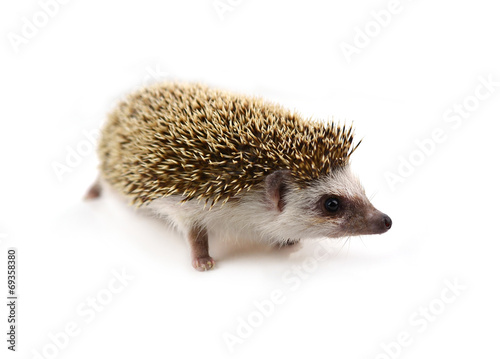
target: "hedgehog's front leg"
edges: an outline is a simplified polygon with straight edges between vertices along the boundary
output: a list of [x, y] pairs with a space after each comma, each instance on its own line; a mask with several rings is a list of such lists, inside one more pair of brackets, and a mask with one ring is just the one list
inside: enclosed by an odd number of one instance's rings
[[205, 271], [209, 270], [213, 268], [215, 264], [214, 260], [209, 256], [208, 241], [208, 236], [207, 232], [205, 228], [201, 228], [197, 226], [193, 226], [190, 230], [188, 234], [188, 242], [190, 247], [192, 260], [192, 264], [195, 269], [199, 271]]

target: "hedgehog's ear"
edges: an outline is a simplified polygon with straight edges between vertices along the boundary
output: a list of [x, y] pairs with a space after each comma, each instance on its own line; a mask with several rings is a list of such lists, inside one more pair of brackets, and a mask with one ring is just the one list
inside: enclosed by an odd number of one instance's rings
[[266, 177], [264, 182], [265, 186], [265, 193], [266, 201], [270, 208], [279, 212], [283, 211], [285, 205], [284, 196], [288, 188], [288, 184], [290, 177], [290, 171], [286, 170], [277, 170]]

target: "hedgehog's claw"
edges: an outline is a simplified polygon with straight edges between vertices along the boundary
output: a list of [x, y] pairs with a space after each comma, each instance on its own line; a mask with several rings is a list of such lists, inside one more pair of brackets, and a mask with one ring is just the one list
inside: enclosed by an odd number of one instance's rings
[[283, 246], [292, 246], [300, 242], [300, 239], [288, 239], [281, 244]]
[[204, 257], [198, 258], [193, 259], [192, 264], [195, 269], [199, 271], [207, 271], [215, 267], [215, 262], [209, 255], [208, 257]]

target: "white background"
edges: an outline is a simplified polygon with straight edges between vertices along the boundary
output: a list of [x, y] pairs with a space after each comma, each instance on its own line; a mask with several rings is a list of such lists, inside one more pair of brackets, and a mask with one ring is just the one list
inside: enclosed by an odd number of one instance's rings
[[[482, 79], [500, 82], [499, 11], [492, 1], [401, 1], [383, 27], [374, 23], [375, 14], [387, 14], [390, 1], [221, 1], [231, 8], [219, 16], [213, 1], [72, 1], [44, 11], [38, 1], [1, 2], [0, 17], [2, 35], [0, 65], [1, 116], [0, 149], [2, 163], [0, 208], [1, 292], [6, 297], [6, 250], [15, 246], [19, 253], [19, 314], [18, 353], [12, 354], [6, 348], [6, 305], [0, 305], [1, 357], [34, 358], [34, 350], [51, 358], [197, 358], [314, 357], [323, 358], [498, 358], [499, 319], [498, 146], [500, 86], [479, 90], [481, 101], [473, 97]], [[385, 235], [327, 242], [334, 250], [319, 261], [313, 261], [321, 243], [310, 241], [289, 249], [211, 244], [217, 269], [203, 274], [192, 269], [186, 243], [157, 220], [141, 216], [108, 196], [88, 204], [81, 199], [96, 175], [97, 157], [85, 134], [99, 128], [119, 98], [142, 85], [164, 79], [195, 81], [280, 102], [308, 117], [353, 122], [363, 142], [351, 160], [375, 206], [393, 217], [393, 228]], [[135, 277], [117, 294], [107, 297], [113, 270]], [[285, 296], [264, 319], [254, 304], [269, 299], [275, 290]], [[250, 316], [255, 329], [238, 343], [228, 347], [223, 333], [236, 336]], [[91, 297], [101, 298], [100, 312], [88, 312], [87, 301]], [[340, 46], [353, 45], [363, 43], [349, 59]], [[59, 333], [74, 324], [77, 334], [69, 339]], [[446, 281], [460, 285], [455, 295], [446, 289]], [[441, 131], [440, 143], [428, 143], [434, 131]], [[395, 342], [404, 331], [408, 337], [403, 348]], [[420, 151], [416, 141], [427, 143], [427, 155]], [[452, 112], [465, 103], [468, 108], [462, 115]], [[386, 177], [392, 175], [402, 180], [391, 186]], [[62, 175], [53, 169], [60, 165], [69, 166]], [[413, 160], [413, 172], [400, 163]], [[55, 349], [51, 335], [57, 336], [61, 348]], [[418, 313], [430, 307], [428, 320]], [[311, 272], [300, 277], [290, 271]], [[38, 24], [33, 30], [25, 21]]]

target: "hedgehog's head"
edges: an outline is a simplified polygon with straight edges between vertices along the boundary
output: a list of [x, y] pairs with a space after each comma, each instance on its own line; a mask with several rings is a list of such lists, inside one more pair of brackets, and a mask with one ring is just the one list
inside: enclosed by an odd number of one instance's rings
[[351, 173], [348, 165], [335, 169], [327, 175], [304, 185], [299, 185], [289, 171], [277, 171], [267, 176], [265, 183], [265, 195], [269, 208], [277, 215], [273, 217], [276, 224], [279, 224], [280, 231], [274, 234], [284, 240], [289, 239], [324, 237], [334, 238], [338, 237], [375, 234], [381, 234], [389, 230], [392, 224], [390, 217], [376, 209], [366, 197], [364, 190], [356, 176]]

